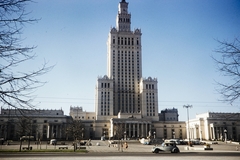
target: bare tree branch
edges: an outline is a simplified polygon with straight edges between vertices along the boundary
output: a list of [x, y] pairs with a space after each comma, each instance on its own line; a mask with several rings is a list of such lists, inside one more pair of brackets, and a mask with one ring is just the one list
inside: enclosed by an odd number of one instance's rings
[[221, 88], [217, 91], [223, 96], [223, 101], [229, 102], [231, 104], [235, 101], [240, 97], [240, 48], [240, 42], [238, 38], [235, 38], [233, 42], [232, 43], [225, 41], [219, 41], [218, 39], [218, 43], [220, 44], [219, 48], [214, 51], [219, 54], [220, 54], [221, 58], [219, 59], [212, 56], [213, 59], [216, 63], [218, 67], [218, 71], [224, 75], [222, 76], [226, 76], [230, 78], [230, 83], [225, 83], [217, 82], [217, 85]]
[[36, 70], [30, 71], [18, 71], [17, 68], [22, 65], [29, 61], [34, 60], [35, 56], [32, 52], [35, 47], [22, 46], [21, 43], [23, 40], [21, 37], [22, 32], [25, 24], [31, 23], [37, 21], [37, 19], [28, 18], [29, 12], [25, 11], [26, 4], [33, 1], [29, 0], [0, 0], [0, 62], [0, 104], [3, 108], [5, 106], [9, 107], [9, 106], [17, 109], [21, 109], [34, 108], [35, 106], [33, 103], [34, 96], [32, 94], [37, 88], [43, 86], [46, 82], [39, 81], [38, 77], [45, 74], [51, 70], [52, 66], [48, 67], [46, 62], [43, 63], [41, 67]]

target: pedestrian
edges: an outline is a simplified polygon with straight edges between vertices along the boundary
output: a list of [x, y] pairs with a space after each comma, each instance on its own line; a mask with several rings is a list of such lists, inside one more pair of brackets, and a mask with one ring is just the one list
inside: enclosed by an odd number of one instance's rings
[[125, 143], [125, 147], [127, 150], [128, 147], [128, 143], [126, 141]]

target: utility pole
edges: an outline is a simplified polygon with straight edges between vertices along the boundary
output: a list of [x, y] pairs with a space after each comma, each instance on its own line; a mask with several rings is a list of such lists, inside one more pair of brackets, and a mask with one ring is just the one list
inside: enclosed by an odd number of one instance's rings
[[192, 105], [184, 105], [183, 108], [187, 108], [187, 112], [188, 122], [188, 132], [189, 142], [189, 146], [190, 144], [190, 132], [189, 119], [189, 113], [188, 108], [192, 108]]

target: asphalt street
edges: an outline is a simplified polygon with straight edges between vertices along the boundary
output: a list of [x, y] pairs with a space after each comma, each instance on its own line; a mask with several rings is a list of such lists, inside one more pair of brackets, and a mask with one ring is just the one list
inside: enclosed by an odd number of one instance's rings
[[[239, 144], [225, 143], [213, 144], [211, 146], [214, 150], [202, 150], [203, 146], [201, 145], [196, 145], [191, 148], [191, 150], [186, 150], [187, 146], [183, 145], [178, 145], [179, 149], [180, 149], [180, 153], [175, 154], [164, 152], [157, 154], [151, 153], [151, 149], [154, 145], [143, 145], [136, 141], [128, 141], [128, 148], [118, 148], [118, 146], [113, 144], [109, 146], [108, 141], [96, 141], [92, 141], [92, 146], [85, 146], [89, 153], [78, 153], [70, 152], [72, 153], [60, 152], [51, 152], [53, 153], [45, 152], [46, 153], [38, 152], [33, 153], [21, 152], [9, 153], [1, 152], [1, 150], [10, 149], [19, 149], [19, 145], [15, 144], [5, 145], [0, 146], [0, 159], [3, 160], [7, 159], [20, 160], [26, 159], [37, 160], [43, 159], [46, 160], [55, 159], [59, 160], [68, 159], [74, 160], [80, 158], [84, 160], [99, 160], [104, 159], [108, 160], [112, 159], [117, 160], [123, 159], [127, 160], [128, 159], [135, 160], [149, 159], [153, 160], [161, 158], [185, 160], [189, 160], [192, 159], [196, 160], [200, 159], [223, 160], [240, 160], [240, 151], [237, 151], [236, 148], [239, 147]], [[42, 144], [41, 149], [58, 149], [58, 147], [63, 145], [52, 146], [54, 145]], [[40, 149], [39, 145], [31, 144], [34, 149]], [[64, 146], [68, 146], [69, 150], [73, 148], [70, 142]]]

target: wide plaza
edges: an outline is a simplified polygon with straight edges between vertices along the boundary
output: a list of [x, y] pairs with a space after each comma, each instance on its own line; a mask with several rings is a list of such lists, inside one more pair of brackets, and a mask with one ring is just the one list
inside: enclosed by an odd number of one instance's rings
[[[83, 146], [88, 152], [88, 153], [97, 152], [106, 152], [104, 153], [110, 152], [108, 153], [117, 152], [134, 152], [149, 153], [151, 152], [151, 148], [157, 144], [145, 145], [141, 144], [140, 142], [136, 140], [122, 141], [115, 141], [119, 143], [117, 144], [111, 144], [106, 140], [107, 141], [95, 140], [91, 140], [91, 145], [87, 145]], [[194, 145], [189, 149], [187, 149], [189, 145], [177, 145], [179, 148], [181, 153], [184, 152], [184, 153], [191, 152], [239, 152], [240, 154], [240, 146], [238, 143], [229, 141], [227, 143], [225, 142], [218, 141], [218, 143], [216, 144], [211, 144], [212, 142], [208, 141], [211, 145], [212, 150], [203, 150], [204, 146], [202, 145]], [[64, 150], [69, 150], [69, 151], [74, 149], [72, 141], [65, 141], [64, 143], [58, 142], [58, 144], [56, 145], [52, 145], [45, 141], [40, 144], [36, 144], [34, 141], [30, 142], [30, 146], [31, 146], [33, 151], [42, 150], [60, 150], [59, 147], [64, 147], [68, 148]], [[0, 145], [0, 153], [7, 150], [16, 150], [18, 153], [20, 145], [20, 142], [16, 141], [14, 141], [7, 144]], [[23, 142], [22, 147], [26, 147], [28, 146], [28, 142]], [[128, 148], [125, 148], [124, 142], [128, 142]], [[121, 147], [121, 143], [122, 145], [124, 147]]]

